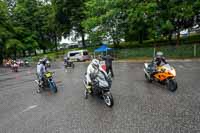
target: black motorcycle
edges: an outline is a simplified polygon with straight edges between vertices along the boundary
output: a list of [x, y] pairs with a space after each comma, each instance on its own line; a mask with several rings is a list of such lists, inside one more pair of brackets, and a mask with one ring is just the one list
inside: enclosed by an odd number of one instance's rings
[[96, 95], [102, 97], [105, 103], [108, 107], [112, 107], [114, 103], [113, 97], [110, 91], [110, 90], [112, 83], [111, 76], [107, 74], [104, 70], [100, 70], [97, 75], [91, 75], [92, 83], [90, 91], [89, 89], [88, 91], [87, 86], [86, 73], [85, 75], [85, 79], [83, 81], [85, 86], [85, 90], [84, 95], [85, 95], [85, 99], [87, 99], [89, 94], [94, 95]]

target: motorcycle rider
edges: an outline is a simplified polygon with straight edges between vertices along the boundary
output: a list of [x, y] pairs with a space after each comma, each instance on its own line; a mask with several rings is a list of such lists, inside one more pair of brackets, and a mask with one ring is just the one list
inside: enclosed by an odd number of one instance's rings
[[69, 58], [68, 57], [64, 57], [64, 64], [68, 65], [69, 61]]
[[153, 60], [152, 62], [149, 66], [149, 71], [151, 76], [155, 74], [157, 72], [156, 68], [162, 64], [167, 64], [167, 62], [163, 54], [163, 52], [159, 51], [156, 53], [156, 56]]
[[89, 65], [87, 69], [86, 78], [87, 83], [87, 87], [86, 88], [88, 89], [89, 93], [91, 93], [91, 89], [92, 81], [98, 73], [99, 71], [100, 61], [96, 59], [93, 59], [91, 63]]
[[41, 59], [40, 59], [37, 65], [37, 73], [39, 81], [39, 85], [43, 86], [44, 78], [44, 72], [45, 74], [47, 70], [46, 69], [46, 65], [45, 67], [46, 61]]

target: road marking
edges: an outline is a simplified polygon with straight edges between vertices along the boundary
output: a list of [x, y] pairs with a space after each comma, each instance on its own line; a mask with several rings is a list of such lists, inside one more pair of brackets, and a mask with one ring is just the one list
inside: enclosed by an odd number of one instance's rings
[[29, 107], [22, 111], [22, 113], [30, 110], [37, 107], [39, 105], [32, 105], [34, 106], [29, 106]]

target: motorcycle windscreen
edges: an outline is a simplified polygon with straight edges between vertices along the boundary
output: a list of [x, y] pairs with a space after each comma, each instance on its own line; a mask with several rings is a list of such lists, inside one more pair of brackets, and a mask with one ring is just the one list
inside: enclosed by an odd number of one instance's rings
[[104, 74], [102, 74], [104, 73], [100, 71], [97, 75], [97, 78], [96, 78], [99, 83], [99, 87], [100, 87], [104, 88], [109, 87], [108, 81], [106, 79]]

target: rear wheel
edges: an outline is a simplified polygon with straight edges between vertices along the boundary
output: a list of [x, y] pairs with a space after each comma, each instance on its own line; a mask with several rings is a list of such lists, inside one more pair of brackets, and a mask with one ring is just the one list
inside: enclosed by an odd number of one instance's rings
[[105, 103], [108, 107], [112, 107], [114, 103], [113, 97], [111, 93], [112, 92], [107, 92], [103, 94], [103, 98]]
[[167, 88], [172, 92], [176, 91], [178, 86], [177, 83], [175, 79], [169, 79], [167, 83]]

